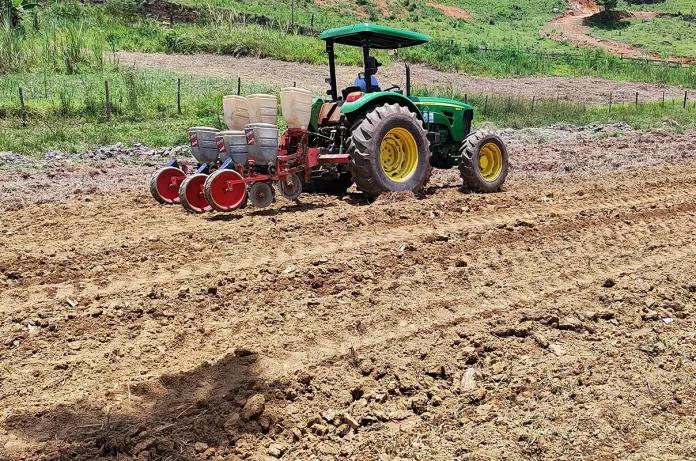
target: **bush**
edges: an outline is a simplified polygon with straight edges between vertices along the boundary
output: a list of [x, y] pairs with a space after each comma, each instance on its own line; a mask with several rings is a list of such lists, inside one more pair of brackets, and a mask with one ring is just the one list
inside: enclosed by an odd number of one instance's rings
[[119, 16], [130, 19], [138, 16], [141, 12], [143, 2], [140, 0], [104, 0], [104, 7], [107, 13], [112, 15]]
[[63, 19], [72, 22], [77, 22], [86, 19], [87, 15], [85, 8], [81, 3], [72, 1], [68, 1], [64, 2], [59, 2], [51, 4], [46, 10], [47, 16], [56, 19]]
[[596, 3], [606, 11], [612, 11], [616, 9], [618, 2], [618, 0], [596, 0]]

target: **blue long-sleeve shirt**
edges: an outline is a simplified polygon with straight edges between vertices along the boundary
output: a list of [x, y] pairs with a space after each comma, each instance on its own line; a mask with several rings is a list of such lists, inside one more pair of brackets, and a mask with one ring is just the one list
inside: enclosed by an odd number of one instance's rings
[[[354, 82], [354, 86], [360, 87], [363, 92], [367, 92], [366, 83], [364, 79], [365, 78], [357, 77]], [[374, 87], [378, 88], [379, 86], [378, 82], [374, 75], [371, 75], [371, 86]]]

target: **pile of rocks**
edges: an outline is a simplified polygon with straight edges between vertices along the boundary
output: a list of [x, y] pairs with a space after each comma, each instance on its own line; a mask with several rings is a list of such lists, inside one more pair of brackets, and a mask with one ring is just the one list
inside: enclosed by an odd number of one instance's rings
[[161, 160], [165, 159], [186, 157], [190, 156], [190, 150], [188, 146], [183, 146], [151, 148], [138, 143], [130, 147], [125, 146], [121, 143], [110, 146], [100, 146], [93, 150], [82, 153], [76, 156], [82, 160], [91, 161], [118, 160], [116, 161], [130, 161], [137, 160], [144, 161], [156, 159]]
[[0, 152], [0, 167], [8, 167], [48, 162], [84, 161], [88, 162], [113, 160], [122, 163], [143, 162], [154, 161], [158, 163], [167, 161], [172, 158], [185, 159], [191, 157], [189, 146], [184, 145], [171, 147], [150, 148], [141, 144], [137, 143], [131, 147], [120, 144], [105, 146], [100, 146], [93, 150], [75, 154], [51, 150], [43, 154], [43, 161], [34, 159], [15, 152]]
[[28, 159], [21, 154], [14, 152], [0, 152], [0, 166], [7, 164], [12, 164], [27, 163]]

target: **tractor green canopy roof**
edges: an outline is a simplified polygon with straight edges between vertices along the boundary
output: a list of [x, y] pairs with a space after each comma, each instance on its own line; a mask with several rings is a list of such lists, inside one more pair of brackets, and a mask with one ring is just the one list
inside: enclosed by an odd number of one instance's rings
[[367, 38], [370, 42], [370, 47], [377, 49], [390, 49], [408, 47], [422, 44], [429, 41], [429, 37], [423, 34], [385, 26], [364, 23], [326, 30], [320, 35], [320, 39], [325, 40], [330, 40], [335, 43], [353, 46], [362, 47], [362, 42], [363, 38]]

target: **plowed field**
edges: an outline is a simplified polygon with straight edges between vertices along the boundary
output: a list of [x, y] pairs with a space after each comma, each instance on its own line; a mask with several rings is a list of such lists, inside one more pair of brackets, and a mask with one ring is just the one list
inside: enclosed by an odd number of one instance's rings
[[0, 459], [266, 460], [521, 459], [688, 459], [696, 456], [696, 134], [636, 133], [614, 138], [526, 144], [511, 138], [512, 174], [502, 193], [478, 196], [458, 190], [456, 172], [437, 172], [424, 198], [388, 197], [367, 205], [357, 193], [344, 198], [303, 195], [299, 204], [280, 200], [268, 210], [248, 208], [235, 214], [188, 215], [179, 207], [156, 206], [146, 187], [151, 167], [102, 167], [85, 165], [62, 171], [63, 184], [36, 170], [21, 178], [3, 172], [2, 200], [6, 202], [26, 184], [44, 184], [27, 190], [56, 190], [53, 199], [23, 202], [0, 213]]

